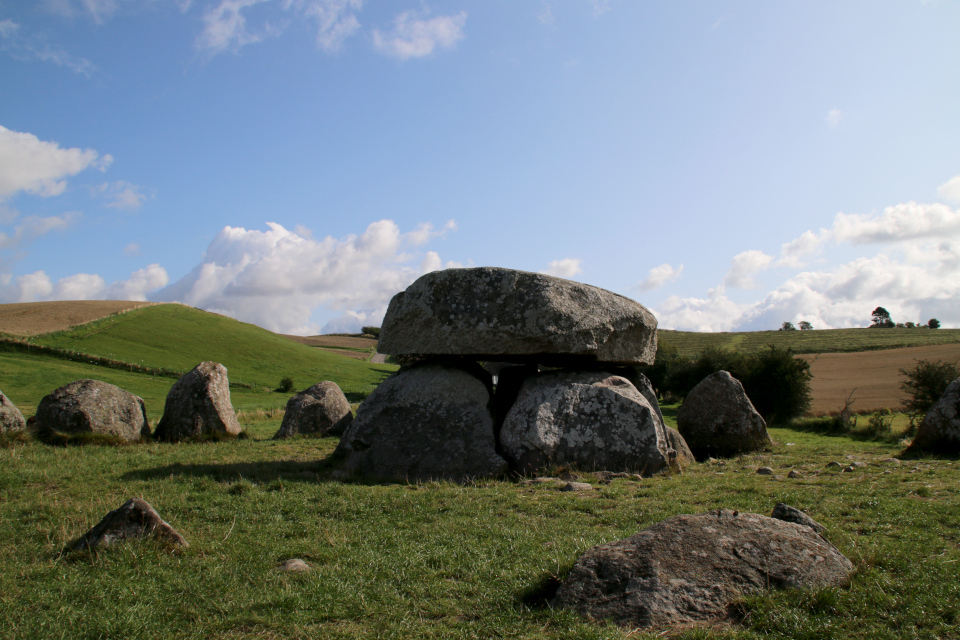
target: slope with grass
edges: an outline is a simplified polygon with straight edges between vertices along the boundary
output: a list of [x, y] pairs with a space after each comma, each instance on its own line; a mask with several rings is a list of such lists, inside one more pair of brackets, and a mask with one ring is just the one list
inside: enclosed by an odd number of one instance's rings
[[68, 329], [112, 315], [123, 313], [136, 308], [156, 304], [142, 301], [84, 300], [80, 301], [64, 301], [0, 304], [0, 333], [21, 336], [30, 336]]

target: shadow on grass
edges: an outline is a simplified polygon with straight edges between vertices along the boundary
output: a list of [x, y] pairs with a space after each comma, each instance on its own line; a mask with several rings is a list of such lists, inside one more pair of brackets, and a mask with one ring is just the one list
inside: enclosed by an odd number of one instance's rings
[[531, 609], [540, 610], [551, 608], [551, 602], [555, 597], [564, 579], [556, 574], [548, 573], [543, 575], [534, 583], [530, 585], [517, 594], [516, 601], [520, 604]]

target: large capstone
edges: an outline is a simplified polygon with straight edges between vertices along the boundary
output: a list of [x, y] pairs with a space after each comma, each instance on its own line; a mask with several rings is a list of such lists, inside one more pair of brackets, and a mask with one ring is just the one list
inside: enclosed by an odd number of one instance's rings
[[338, 477], [357, 475], [405, 481], [422, 481], [436, 479], [460, 481], [499, 475], [506, 471], [506, 461], [496, 453], [490, 375], [477, 364], [430, 363], [404, 368], [378, 386], [360, 406], [355, 417], [342, 436], [333, 458], [343, 458]]
[[744, 391], [742, 384], [726, 371], [720, 371], [708, 376], [692, 389], [678, 411], [677, 420], [678, 430], [697, 459], [701, 460], [711, 457], [728, 457], [742, 453], [764, 449], [771, 443], [764, 421]]
[[158, 440], [172, 442], [209, 437], [223, 436], [232, 437], [239, 435], [241, 430], [231, 403], [227, 370], [223, 365], [215, 362], [202, 362], [191, 371], [179, 378], [168, 393], [163, 415], [153, 436]]
[[950, 383], [944, 393], [926, 414], [908, 451], [912, 453], [925, 451], [932, 453], [953, 455], [960, 452], [960, 378]]
[[552, 605], [572, 609], [594, 619], [608, 619], [624, 627], [663, 627], [711, 620], [725, 617], [728, 606], [743, 595], [768, 589], [799, 588], [817, 589], [842, 586], [848, 581], [853, 569], [853, 564], [811, 527], [750, 513], [741, 513], [724, 509], [700, 515], [682, 515], [671, 517], [631, 537], [591, 548], [577, 561], [557, 592]]
[[654, 410], [640, 392], [625, 378], [604, 372], [545, 372], [526, 378], [514, 403], [507, 415], [499, 434], [502, 453], [514, 471], [529, 474], [562, 465], [584, 470], [602, 470], [651, 474], [665, 469], [669, 464], [668, 447], [664, 430]]
[[26, 423], [21, 411], [0, 391], [0, 433], [24, 431]]
[[466, 356], [476, 360], [565, 365], [581, 362], [598, 362], [628, 364], [648, 364], [653, 362], [656, 351], [656, 320], [652, 313], [635, 301], [599, 288], [542, 274], [492, 267], [440, 270], [424, 275], [391, 300], [379, 336], [378, 352], [397, 356], [416, 357], [453, 355]]
[[338, 385], [330, 381], [323, 381], [290, 398], [287, 403], [281, 426], [273, 439], [280, 439], [300, 435], [324, 436], [329, 435], [341, 435], [352, 420], [351, 405]]
[[113, 436], [129, 442], [151, 435], [145, 412], [144, 400], [114, 385], [97, 380], [85, 379], [62, 386], [43, 398], [37, 408], [35, 428], [41, 438], [57, 436], [74, 436], [82, 434], [93, 434]]

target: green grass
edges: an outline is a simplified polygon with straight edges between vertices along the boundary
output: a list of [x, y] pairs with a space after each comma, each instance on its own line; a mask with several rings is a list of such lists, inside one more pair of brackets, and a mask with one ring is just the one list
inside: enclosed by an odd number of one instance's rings
[[[627, 632], [564, 612], [534, 607], [524, 598], [549, 575], [563, 574], [583, 551], [594, 545], [626, 537], [669, 516], [724, 507], [767, 514], [780, 500], [806, 510], [828, 528], [830, 539], [857, 565], [851, 587], [813, 592], [790, 591], [749, 596], [739, 605], [744, 621], [725, 630], [686, 630], [673, 638], [956, 638], [960, 580], [960, 466], [955, 460], [913, 460], [897, 466], [880, 461], [900, 451], [899, 445], [785, 429], [770, 430], [779, 445], [767, 453], [688, 467], [683, 475], [615, 481], [587, 494], [562, 493], [548, 486], [526, 487], [510, 481], [484, 481], [467, 487], [451, 484], [347, 484], [331, 481], [322, 461], [335, 447], [336, 439], [266, 440], [280, 423], [277, 417], [244, 423], [251, 439], [226, 443], [53, 448], [31, 441], [0, 448], [0, 535], [9, 542], [0, 548], [0, 638], [627, 638]], [[151, 540], [126, 544], [98, 555], [58, 556], [63, 546], [131, 496], [142, 496], [188, 539], [191, 548], [173, 554]], [[302, 557], [315, 569], [297, 576], [277, 571], [282, 560]], [[827, 469], [829, 461], [847, 462], [850, 455], [870, 465], [851, 474]], [[755, 474], [758, 466], [771, 466], [780, 478]], [[791, 468], [803, 473], [802, 479], [785, 479]]]
[[789, 347], [796, 353], [851, 352], [956, 343], [960, 342], [960, 329], [906, 329], [902, 328], [880, 329], [858, 328], [802, 331], [765, 331], [730, 333], [704, 333], [664, 330], [658, 332], [659, 341], [677, 348], [681, 356], [692, 357], [711, 347], [748, 353], [756, 352], [769, 345], [785, 348]]

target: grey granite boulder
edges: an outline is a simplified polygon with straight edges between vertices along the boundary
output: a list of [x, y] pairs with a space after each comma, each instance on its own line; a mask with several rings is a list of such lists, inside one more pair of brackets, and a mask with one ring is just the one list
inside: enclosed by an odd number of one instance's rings
[[665, 469], [669, 464], [665, 432], [653, 409], [637, 389], [624, 378], [604, 372], [541, 372], [526, 379], [504, 422], [499, 435], [502, 453], [515, 471], [528, 475], [561, 464], [583, 470], [606, 470], [652, 474]]
[[478, 360], [549, 364], [569, 364], [577, 361], [640, 364], [652, 363], [656, 352], [656, 319], [645, 307], [630, 299], [599, 288], [546, 275], [493, 267], [440, 270], [424, 275], [391, 300], [381, 327], [377, 352], [399, 356], [459, 355]]
[[168, 393], [163, 414], [154, 435], [157, 440], [171, 442], [215, 436], [234, 437], [242, 433], [230, 397], [228, 373], [224, 365], [214, 362], [202, 362], [191, 371], [179, 378]]
[[951, 382], [941, 397], [926, 414], [918, 428], [916, 436], [908, 449], [909, 453], [925, 452], [943, 454], [955, 454], [960, 452], [960, 378]]
[[725, 457], [763, 449], [771, 443], [764, 420], [756, 410], [744, 391], [741, 383], [724, 370], [706, 377], [688, 394], [677, 415], [678, 430], [697, 459], [701, 460], [711, 457]]
[[161, 518], [150, 504], [139, 498], [132, 498], [117, 509], [109, 512], [96, 526], [79, 538], [68, 545], [65, 551], [95, 551], [112, 546], [127, 539], [144, 537], [152, 535], [173, 546], [188, 547], [188, 543], [179, 532]]
[[696, 462], [696, 459], [682, 435], [674, 428], [664, 425], [664, 430], [668, 447], [676, 451], [676, 460], [683, 465], [688, 465]]
[[287, 403], [281, 426], [273, 439], [280, 439], [302, 434], [321, 436], [330, 435], [341, 435], [352, 420], [352, 414], [350, 404], [338, 385], [330, 381], [323, 381], [290, 398]]
[[0, 391], [0, 433], [23, 431], [26, 425], [25, 419], [19, 409]]
[[404, 481], [422, 481], [434, 479], [461, 481], [500, 475], [506, 471], [506, 462], [496, 451], [490, 375], [475, 363], [427, 363], [404, 368], [378, 386], [359, 407], [356, 416], [344, 433], [332, 457], [343, 459], [337, 477], [357, 475]]
[[85, 379], [62, 386], [43, 398], [37, 408], [35, 427], [37, 434], [42, 438], [58, 435], [74, 436], [81, 434], [94, 434], [114, 436], [126, 441], [136, 441], [151, 434], [142, 399], [114, 385], [97, 380]]
[[594, 547], [579, 558], [559, 588], [552, 605], [572, 609], [593, 619], [608, 619], [624, 627], [665, 627], [724, 618], [729, 605], [743, 595], [768, 589], [837, 587], [846, 584], [853, 570], [852, 563], [810, 527], [750, 513], [741, 513], [724, 509], [700, 515], [680, 515], [669, 518], [628, 538]]

